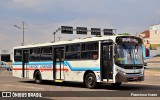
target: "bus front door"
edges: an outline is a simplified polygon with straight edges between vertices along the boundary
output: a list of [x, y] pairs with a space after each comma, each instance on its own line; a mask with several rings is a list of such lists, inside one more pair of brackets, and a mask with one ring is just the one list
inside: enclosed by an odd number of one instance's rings
[[29, 78], [29, 71], [27, 67], [28, 63], [29, 50], [23, 50], [23, 54], [22, 65], [22, 77], [25, 78]]
[[104, 43], [103, 45], [102, 43], [101, 52], [101, 81], [108, 80], [106, 81], [111, 81], [109, 80], [113, 81], [113, 47], [112, 43]]
[[53, 59], [53, 77], [55, 81], [58, 80], [64, 80], [64, 71], [63, 73], [64, 65], [64, 47], [56, 47], [58, 48], [54, 48], [54, 52], [53, 57], [54, 61]]

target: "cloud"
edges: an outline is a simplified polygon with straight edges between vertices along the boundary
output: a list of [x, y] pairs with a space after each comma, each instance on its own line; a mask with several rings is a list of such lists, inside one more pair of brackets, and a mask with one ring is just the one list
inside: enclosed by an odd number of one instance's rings
[[[152, 24], [159, 23], [159, 10], [157, 10], [159, 6], [159, 0], [154, 0], [157, 2], [150, 1], [148, 0], [144, 2], [144, 0], [138, 1], [140, 0], [83, 0], [0, 0], [0, 9], [1, 13], [0, 18], [0, 33], [0, 37], [3, 37], [3, 39], [0, 39], [1, 43], [0, 43], [3, 47], [8, 48], [18, 45], [22, 42], [22, 30], [18, 29], [12, 26], [15, 25], [22, 26], [22, 21], [25, 21], [29, 27], [29, 28], [25, 30], [25, 40], [26, 44], [38, 43], [42, 43], [46, 42], [53, 41], [53, 32], [58, 28], [63, 25], [69, 25], [75, 28], [78, 26], [83, 27], [94, 28], [112, 28], [117, 29], [117, 33], [127, 32], [129, 33], [140, 32], [144, 29], [149, 27], [146, 25]], [[86, 35], [67, 35], [58, 33], [56, 36], [58, 41], [58, 37], [63, 37], [61, 38], [65, 40], [72, 39], [82, 37], [86, 37]], [[9, 39], [10, 45], [8, 42]]]
[[82, 12], [92, 13], [103, 12], [106, 10], [108, 0], [99, 0], [101, 1], [97, 0], [84, 0], [86, 1], [82, 0], [84, 1], [80, 0], [70, 0], [70, 2], [67, 1], [69, 0], [59, 0], [59, 2], [57, 2], [61, 7], [69, 11]]
[[[12, 9], [19, 10], [24, 10], [24, 9], [34, 12], [36, 11], [37, 12], [53, 11], [52, 12], [66, 11], [86, 13], [101, 13], [105, 11], [107, 6], [107, 1], [109, 0], [88, 0], [84, 1], [80, 0], [5, 0], [4, 2], [0, 1], [2, 6], [8, 8], [8, 7]], [[6, 6], [3, 6], [4, 5]], [[99, 6], [100, 5], [102, 6]], [[98, 7], [100, 8], [97, 8]]]
[[26, 10], [39, 12], [47, 10], [49, 6], [47, 6], [51, 4], [49, 2], [53, 0], [6, 0], [4, 1], [3, 2], [3, 7], [9, 8], [13, 10], [24, 10], [25, 9]]

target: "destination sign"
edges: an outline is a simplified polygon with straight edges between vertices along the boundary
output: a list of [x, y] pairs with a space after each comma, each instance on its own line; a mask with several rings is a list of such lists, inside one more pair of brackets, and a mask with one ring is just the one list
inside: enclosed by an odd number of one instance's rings
[[113, 29], [104, 29], [103, 32], [104, 30], [104, 35], [113, 35]]
[[119, 43], [117, 44], [122, 43], [131, 43], [136, 44], [140, 43], [141, 44], [142, 43], [142, 39], [141, 39], [137, 37], [127, 36], [123, 36], [121, 37], [117, 37], [116, 39], [116, 43]]
[[91, 35], [101, 35], [101, 29], [99, 28], [91, 28]]
[[87, 34], [87, 27], [78, 27], [76, 28], [77, 34]]
[[61, 26], [61, 33], [69, 34], [73, 34], [73, 27], [69, 26]]

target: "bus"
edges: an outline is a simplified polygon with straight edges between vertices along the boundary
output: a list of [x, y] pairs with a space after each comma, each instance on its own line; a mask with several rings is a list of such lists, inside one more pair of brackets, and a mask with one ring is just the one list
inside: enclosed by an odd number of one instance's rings
[[13, 60], [13, 76], [23, 78], [34, 79], [35, 83], [40, 84], [44, 80], [51, 80], [57, 82], [71, 81], [78, 82], [83, 82], [87, 88], [95, 88], [98, 83], [110, 83], [114, 86], [118, 86], [125, 82], [129, 82], [144, 81], [144, 70], [142, 50], [142, 39], [138, 37], [132, 36], [123, 36], [115, 35], [113, 36], [94, 37], [79, 39], [77, 39], [66, 41], [53, 42], [49, 43], [37, 44], [22, 46], [14, 47], [13, 50], [14, 55]]

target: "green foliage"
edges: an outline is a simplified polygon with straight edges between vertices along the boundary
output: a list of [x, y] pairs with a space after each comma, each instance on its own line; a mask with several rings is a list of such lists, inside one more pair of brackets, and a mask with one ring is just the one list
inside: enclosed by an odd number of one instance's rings
[[131, 35], [128, 33], [120, 33], [122, 34], [118, 34], [121, 35]]

